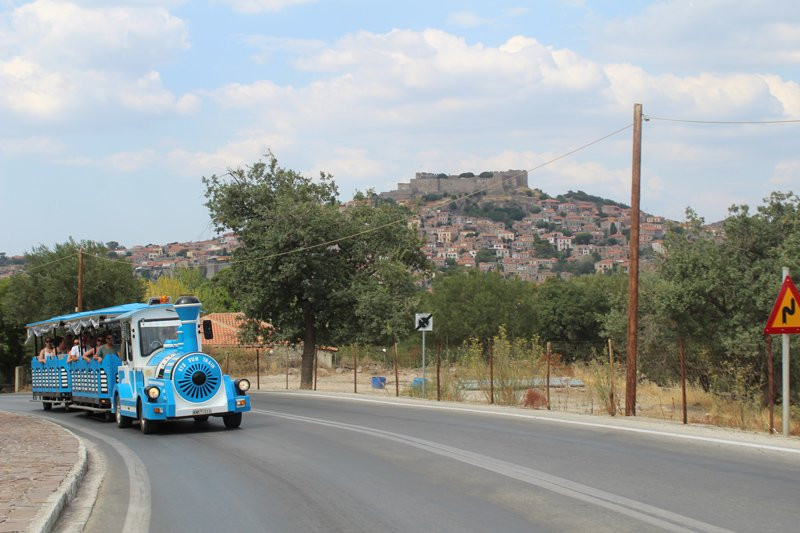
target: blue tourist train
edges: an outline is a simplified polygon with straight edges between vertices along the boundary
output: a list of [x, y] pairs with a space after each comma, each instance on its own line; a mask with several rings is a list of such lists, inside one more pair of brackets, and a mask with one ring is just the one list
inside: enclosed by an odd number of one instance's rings
[[202, 338], [212, 339], [211, 322], [198, 320], [202, 304], [193, 296], [183, 296], [173, 304], [155, 298], [148, 303], [134, 303], [101, 309], [58, 316], [27, 325], [29, 340], [33, 339], [37, 355], [40, 338], [58, 331], [72, 333], [77, 338], [85, 331], [103, 331], [114, 338], [115, 352], [103, 356], [101, 361], [80, 359], [69, 363], [67, 356], [47, 357], [42, 363], [35, 356], [31, 364], [34, 401], [41, 401], [45, 410], [61, 404], [67, 409], [77, 409], [104, 414], [108, 420], [115, 419], [118, 427], [127, 427], [136, 422], [143, 433], [152, 433], [161, 421], [180, 419], [207, 420], [211, 417], [221, 417], [227, 428], [240, 427], [243, 413], [250, 410], [249, 381], [243, 378], [235, 380], [223, 373], [216, 359], [202, 352]]

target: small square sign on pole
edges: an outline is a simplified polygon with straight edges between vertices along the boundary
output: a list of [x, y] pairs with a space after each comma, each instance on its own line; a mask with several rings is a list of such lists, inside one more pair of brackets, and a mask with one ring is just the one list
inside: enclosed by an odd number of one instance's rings
[[431, 313], [416, 313], [415, 316], [415, 323], [414, 323], [416, 331], [433, 331], [433, 318]]
[[422, 371], [423, 375], [422, 382], [422, 397], [426, 399], [426, 370], [425, 333], [433, 331], [433, 320], [432, 313], [416, 313], [414, 325], [416, 331], [422, 332]]

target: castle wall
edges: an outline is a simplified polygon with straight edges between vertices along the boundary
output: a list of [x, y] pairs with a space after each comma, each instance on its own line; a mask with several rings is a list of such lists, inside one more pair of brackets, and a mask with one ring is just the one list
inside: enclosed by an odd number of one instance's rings
[[463, 177], [455, 176], [439, 177], [435, 174], [429, 173], [416, 173], [416, 177], [411, 179], [409, 183], [399, 183], [396, 191], [382, 194], [388, 197], [405, 197], [415, 195], [438, 194], [468, 194], [484, 190], [489, 194], [502, 194], [511, 192], [515, 190], [528, 188], [528, 175], [526, 170], [509, 170], [500, 172], [494, 172], [492, 177]]

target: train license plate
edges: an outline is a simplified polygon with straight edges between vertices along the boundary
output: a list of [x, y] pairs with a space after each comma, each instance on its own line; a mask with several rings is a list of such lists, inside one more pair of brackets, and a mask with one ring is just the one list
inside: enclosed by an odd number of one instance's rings
[[213, 411], [209, 408], [203, 408], [199, 409], [194, 409], [192, 412], [193, 415], [198, 415], [209, 414]]

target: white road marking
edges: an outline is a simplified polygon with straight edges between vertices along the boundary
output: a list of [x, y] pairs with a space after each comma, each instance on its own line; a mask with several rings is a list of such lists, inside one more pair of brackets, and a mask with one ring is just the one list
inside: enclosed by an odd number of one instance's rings
[[122, 458], [128, 473], [129, 481], [129, 499], [122, 531], [124, 533], [139, 533], [149, 530], [151, 511], [151, 502], [150, 495], [151, 489], [149, 477], [145, 467], [141, 460], [133, 451], [118, 440], [81, 426], [75, 428], [80, 431], [85, 432], [109, 444]]
[[96, 445], [86, 439], [85, 443], [89, 456], [89, 465], [88, 470], [75, 496], [64, 510], [54, 528], [54, 533], [70, 533], [83, 531], [95, 504], [99, 488], [103, 480], [107, 466], [104, 454], [100, 452]]
[[519, 465], [461, 449], [409, 436], [367, 427], [253, 408], [252, 412], [291, 420], [355, 432], [404, 444], [486, 470], [575, 499], [602, 507], [669, 531], [682, 531], [725, 532], [729, 530], [615, 494]]
[[306, 396], [312, 398], [328, 398], [340, 400], [398, 406], [420, 409], [427, 409], [474, 413], [486, 415], [536, 420], [558, 424], [588, 427], [659, 436], [710, 443], [795, 454], [800, 455], [800, 448], [794, 448], [772, 445], [739, 441], [713, 437], [708, 437], [641, 428], [628, 427], [598, 422], [589, 422], [554, 418], [532, 414], [492, 411], [445, 405], [430, 405], [394, 402], [376, 399], [320, 394], [299, 395], [295, 393], [275, 392], [263, 393], [264, 394], [290, 396]]

